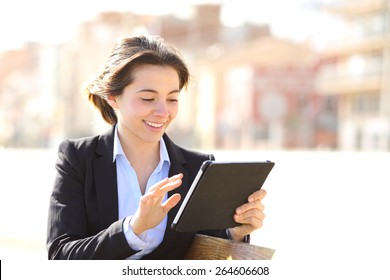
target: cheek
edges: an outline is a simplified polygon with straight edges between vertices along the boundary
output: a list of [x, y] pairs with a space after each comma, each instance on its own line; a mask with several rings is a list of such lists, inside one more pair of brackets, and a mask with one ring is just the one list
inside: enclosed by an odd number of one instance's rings
[[147, 108], [141, 103], [134, 102], [132, 103], [130, 102], [120, 108], [123, 115], [132, 116], [136, 116], [145, 114], [146, 111], [147, 113]]
[[170, 109], [170, 116], [171, 120], [175, 119], [178, 113], [179, 108], [177, 102], [175, 105], [174, 103]]

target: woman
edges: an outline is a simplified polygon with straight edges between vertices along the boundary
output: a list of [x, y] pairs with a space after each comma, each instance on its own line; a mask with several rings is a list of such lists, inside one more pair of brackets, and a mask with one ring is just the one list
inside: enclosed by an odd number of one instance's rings
[[[170, 225], [178, 210], [181, 199], [184, 197], [203, 161], [213, 159], [212, 155], [201, 154], [181, 148], [173, 143], [164, 132], [177, 115], [180, 90], [188, 84], [189, 72], [179, 53], [172, 47], [164, 43], [161, 38], [140, 36], [121, 40], [115, 44], [104, 70], [86, 89], [90, 100], [100, 111], [104, 119], [113, 126], [104, 134], [93, 137], [62, 142], [59, 148], [56, 166], [57, 173], [50, 201], [47, 244], [49, 259], [182, 259], [191, 243], [195, 233], [182, 233], [171, 230]], [[234, 215], [235, 221], [243, 225], [231, 229], [208, 231], [203, 233], [223, 238], [245, 241], [252, 231], [261, 227], [264, 218], [262, 200], [266, 192], [262, 190], [254, 193], [248, 198], [248, 202], [237, 209]]]

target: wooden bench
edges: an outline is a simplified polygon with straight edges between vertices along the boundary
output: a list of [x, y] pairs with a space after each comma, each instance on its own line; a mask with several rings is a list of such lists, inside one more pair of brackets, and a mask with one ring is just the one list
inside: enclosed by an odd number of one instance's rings
[[185, 258], [183, 259], [190, 260], [270, 260], [274, 254], [275, 250], [268, 248], [246, 243], [223, 239], [220, 238], [197, 234]]

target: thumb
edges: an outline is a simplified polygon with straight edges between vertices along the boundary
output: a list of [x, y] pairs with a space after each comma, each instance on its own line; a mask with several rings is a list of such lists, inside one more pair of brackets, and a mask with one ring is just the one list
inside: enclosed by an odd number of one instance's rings
[[175, 193], [160, 206], [163, 208], [164, 213], [166, 213], [167, 214], [171, 209], [177, 205], [181, 198], [181, 195], [177, 193]]

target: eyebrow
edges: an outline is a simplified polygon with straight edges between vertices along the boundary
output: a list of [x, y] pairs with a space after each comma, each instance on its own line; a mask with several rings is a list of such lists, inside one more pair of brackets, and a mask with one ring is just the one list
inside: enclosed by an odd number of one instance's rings
[[[158, 94], [158, 91], [154, 90], [155, 89], [151, 89], [145, 88], [147, 89], [142, 89], [136, 92], [139, 93], [144, 92], [148, 92]], [[178, 93], [181, 91], [178, 89], [176, 89], [171, 91], [167, 94], [171, 94]]]

